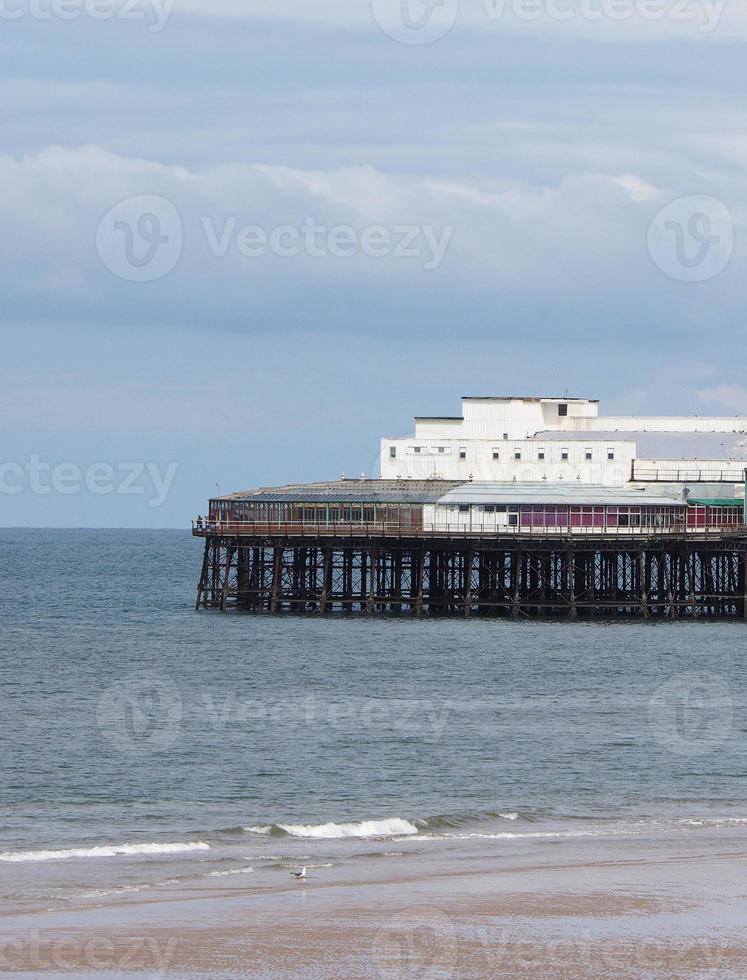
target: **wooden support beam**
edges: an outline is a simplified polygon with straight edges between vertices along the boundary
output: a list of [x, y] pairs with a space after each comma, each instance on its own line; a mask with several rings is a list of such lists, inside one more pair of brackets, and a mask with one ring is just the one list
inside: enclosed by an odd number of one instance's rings
[[210, 539], [206, 539], [205, 544], [201, 573], [197, 591], [195, 610], [199, 610], [203, 597], [206, 593], [208, 577], [210, 550]]
[[464, 557], [463, 582], [464, 610], [465, 618], [470, 618], [472, 613], [473, 592], [472, 591], [472, 573], [475, 553], [473, 547], [468, 547]]
[[648, 579], [647, 570], [647, 559], [645, 551], [641, 550], [638, 554], [638, 585], [642, 615], [644, 619], [648, 619], [650, 614], [649, 607]]
[[523, 561], [524, 557], [521, 551], [511, 553], [511, 558], [510, 567], [513, 578], [511, 585], [513, 593], [513, 598], [511, 610], [512, 619], [518, 619], [521, 614], [521, 589], [523, 565]]
[[328, 612], [332, 591], [332, 570], [333, 554], [331, 546], [323, 548], [323, 588], [319, 603], [319, 613], [323, 615]]
[[221, 595], [220, 608], [221, 612], [225, 612], [227, 607], [227, 599], [229, 594], [230, 578], [230, 574], [236, 549], [230, 545], [226, 547], [226, 557]]
[[569, 549], [566, 556], [567, 566], [566, 574], [569, 606], [569, 617], [573, 620], [577, 619], [578, 615], [576, 592], [576, 570], [575, 553], [573, 549]]
[[423, 614], [424, 586], [425, 554], [425, 549], [422, 549], [414, 553], [413, 559], [415, 570], [415, 581], [414, 585], [415, 599], [415, 614], [417, 618], [422, 618]]
[[278, 612], [280, 608], [282, 591], [282, 569], [284, 548], [276, 546], [273, 553], [273, 572], [270, 601], [270, 610], [273, 614]]
[[369, 585], [365, 608], [368, 615], [373, 614], [376, 610], [376, 603], [378, 587], [379, 567], [379, 550], [373, 547], [370, 551], [370, 568]]

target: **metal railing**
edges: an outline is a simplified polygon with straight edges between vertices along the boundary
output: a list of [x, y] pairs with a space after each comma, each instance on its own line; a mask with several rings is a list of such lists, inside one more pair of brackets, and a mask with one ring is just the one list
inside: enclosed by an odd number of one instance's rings
[[404, 538], [441, 537], [487, 538], [524, 536], [529, 537], [593, 537], [687, 536], [701, 537], [747, 533], [747, 525], [726, 523], [694, 527], [678, 522], [656, 525], [620, 526], [611, 524], [578, 526], [504, 526], [468, 524], [428, 523], [416, 527], [392, 522], [353, 523], [349, 522], [318, 522], [192, 521], [193, 536], [220, 536], [253, 537], [271, 536], [320, 538], [325, 537], [381, 537]]
[[743, 483], [745, 479], [745, 471], [743, 467], [731, 469], [702, 469], [697, 466], [685, 469], [641, 468], [634, 463], [631, 476], [634, 481], [649, 482], [661, 482], [718, 483]]

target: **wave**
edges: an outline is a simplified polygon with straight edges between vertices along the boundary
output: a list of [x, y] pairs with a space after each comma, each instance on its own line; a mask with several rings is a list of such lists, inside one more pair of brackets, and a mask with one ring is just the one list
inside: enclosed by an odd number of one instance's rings
[[254, 873], [254, 867], [245, 867], [243, 868], [239, 868], [221, 871], [216, 870], [207, 873], [204, 877], [219, 878], [243, 874]]
[[365, 820], [356, 822], [340, 823], [331, 822], [323, 824], [277, 824], [269, 826], [249, 827], [244, 828], [247, 832], [265, 835], [284, 836], [309, 839], [381, 838], [418, 835], [418, 827], [409, 821], [399, 818], [391, 818], [380, 820]]
[[392, 837], [414, 835], [418, 834], [418, 828], [408, 821], [398, 818], [394, 818], [386, 820], [374, 820], [346, 823], [331, 823], [316, 825], [277, 825], [287, 834], [294, 837], [334, 839], [347, 838]]
[[433, 831], [462, 829], [487, 821], [516, 821], [520, 819], [533, 822], [533, 817], [512, 811], [508, 812], [477, 812], [441, 815], [424, 818], [404, 819], [399, 817], [377, 820], [366, 820], [346, 822], [329, 822], [321, 824], [289, 824], [283, 823], [243, 826], [245, 832], [265, 836], [283, 837], [287, 836], [310, 839], [377, 838], [410, 837]]
[[536, 818], [532, 815], [513, 811], [472, 811], [468, 812], [438, 815], [425, 818], [419, 818], [414, 821], [417, 826], [423, 830], [445, 830], [460, 829], [488, 822], [505, 821], [513, 822], [519, 820], [530, 822], [535, 822]]
[[0, 853], [0, 861], [10, 863], [18, 863], [93, 858], [105, 858], [121, 856], [171, 854], [209, 850], [209, 845], [203, 842], [177, 843], [126, 844], [94, 846], [86, 848], [73, 848], [56, 850], [14, 851]]
[[716, 830], [729, 827], [744, 827], [747, 823], [747, 818], [742, 817], [704, 818], [651, 818], [632, 821], [619, 821], [594, 829], [579, 829], [514, 832], [507, 831], [493, 832], [452, 832], [421, 834], [418, 841], [469, 840], [473, 839], [496, 840], [528, 840], [614, 837], [619, 836], [640, 836], [652, 833], [669, 834], [695, 829]]
[[696, 819], [686, 819], [679, 822], [686, 826], [714, 828], [722, 826], [741, 826], [747, 824], [747, 818], [741, 817], [728, 817], [718, 818], [705, 817]]

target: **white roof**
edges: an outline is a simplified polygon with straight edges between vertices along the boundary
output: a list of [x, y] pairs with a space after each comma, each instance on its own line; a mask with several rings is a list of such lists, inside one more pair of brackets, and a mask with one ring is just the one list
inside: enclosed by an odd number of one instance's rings
[[669, 459], [714, 461], [733, 460], [747, 464], [747, 436], [743, 433], [729, 433], [723, 432], [707, 433], [677, 432], [567, 431], [545, 430], [532, 437], [532, 442], [564, 442], [581, 443], [607, 442], [611, 444], [623, 441], [637, 443], [637, 458], [664, 460]]
[[514, 504], [627, 505], [669, 506], [686, 504], [682, 492], [666, 495], [660, 491], [655, 493], [648, 492], [645, 488], [637, 489], [633, 487], [608, 487], [596, 485], [586, 485], [575, 482], [530, 484], [514, 483], [492, 483], [475, 481], [456, 487], [438, 499], [438, 505], [461, 504]]

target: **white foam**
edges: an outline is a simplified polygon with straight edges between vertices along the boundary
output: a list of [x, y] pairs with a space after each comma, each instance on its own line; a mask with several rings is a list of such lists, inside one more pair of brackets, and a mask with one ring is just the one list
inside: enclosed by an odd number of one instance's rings
[[518, 813], [512, 812], [506, 813], [499, 813], [500, 818], [511, 821], [514, 821], [518, 819]]
[[256, 834], [267, 835], [271, 833], [272, 827], [268, 825], [262, 826], [249, 826], [243, 827], [243, 831]]
[[208, 873], [205, 877], [213, 877], [218, 878], [242, 874], [254, 873], [254, 867], [244, 867], [246, 868], [241, 868], [222, 871], [213, 871]]
[[392, 818], [387, 820], [354, 822], [348, 823], [330, 823], [318, 825], [277, 825], [290, 836], [298, 837], [320, 839], [360, 838], [377, 837], [392, 837], [418, 835], [418, 829], [414, 824], [399, 818]]
[[747, 824], [747, 818], [736, 817], [714, 818], [705, 817], [700, 819], [688, 819], [681, 822], [686, 826], [696, 826], [715, 827], [732, 825], [737, 826]]
[[0, 861], [12, 863], [34, 862], [90, 858], [106, 858], [120, 856], [168, 854], [209, 850], [209, 844], [202, 842], [192, 842], [190, 843], [159, 843], [108, 845], [85, 848], [75, 848], [56, 850], [49, 850], [6, 852], [0, 853]]
[[419, 836], [418, 841], [429, 842], [447, 840], [467, 840], [474, 839], [497, 840], [536, 839], [554, 839], [598, 837], [623, 835], [634, 835], [640, 832], [631, 829], [607, 829], [609, 830], [591, 831], [525, 832], [468, 833], [455, 833], [423, 835]]

